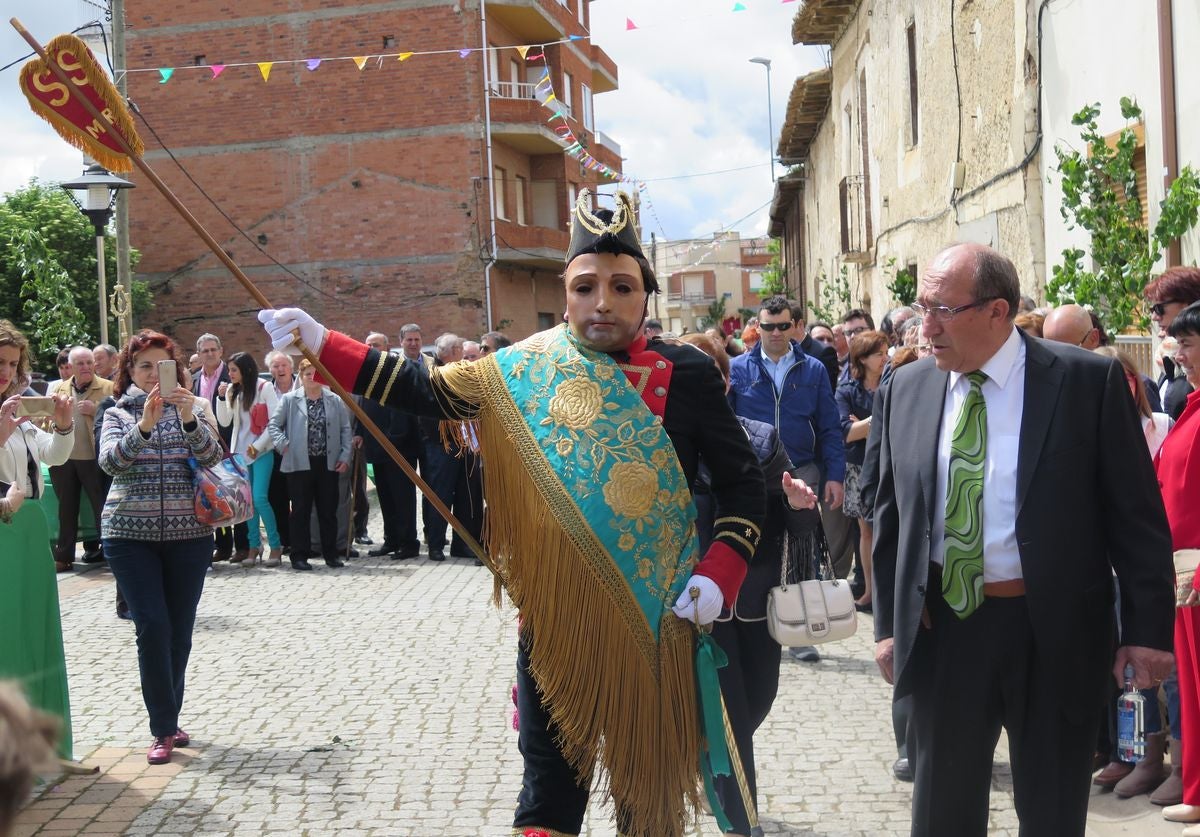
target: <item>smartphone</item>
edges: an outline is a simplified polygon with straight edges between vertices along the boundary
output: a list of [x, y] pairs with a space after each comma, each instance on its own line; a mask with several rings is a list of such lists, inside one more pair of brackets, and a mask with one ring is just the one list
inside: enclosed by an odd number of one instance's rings
[[177, 365], [176, 361], [172, 359], [160, 360], [158, 363], [158, 374], [160, 393], [171, 392], [178, 386], [178, 378]]
[[18, 404], [16, 417], [52, 417], [54, 413], [54, 399], [48, 396], [22, 396]]

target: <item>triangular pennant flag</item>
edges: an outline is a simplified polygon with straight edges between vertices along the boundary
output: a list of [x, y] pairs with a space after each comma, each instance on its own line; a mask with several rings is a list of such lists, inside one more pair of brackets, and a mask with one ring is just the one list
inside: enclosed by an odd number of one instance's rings
[[525, 45], [523, 46], [516, 46], [515, 48], [519, 53], [522, 59], [525, 59], [529, 49], [531, 46]]
[[736, 2], [732, 10], [733, 12], [746, 11], [746, 6], [742, 3]]
[[274, 62], [258, 62], [257, 65], [264, 81], [267, 82]]
[[631, 19], [627, 18], [626, 25], [626, 31], [634, 30], [638, 28], [637, 26]]
[[406, 60], [411, 57], [415, 53], [411, 52], [403, 52], [397, 55], [398, 61], [402, 62]]
[[472, 50], [468, 48], [459, 50], [459, 54], [460, 58], [465, 58], [469, 56]]
[[544, 52], [540, 52], [535, 54], [531, 54], [527, 56], [526, 60], [530, 62], [540, 60], [544, 58]]
[[367, 57], [354, 57], [353, 60], [356, 65], [360, 71], [363, 69], [368, 59]]
[[175, 68], [159, 68], [161, 78], [160, 80], [160, 84], [165, 84], [172, 76]]
[[579, 35], [570, 35], [569, 38], [570, 41], [574, 41], [583, 40], [585, 36]]
[[217, 78], [225, 68], [226, 65], [220, 64], [209, 65], [212, 73], [212, 78]]
[[319, 58], [314, 58], [312, 59], [307, 59], [306, 62], [307, 69], [310, 71], [315, 71], [319, 67], [323, 60]]

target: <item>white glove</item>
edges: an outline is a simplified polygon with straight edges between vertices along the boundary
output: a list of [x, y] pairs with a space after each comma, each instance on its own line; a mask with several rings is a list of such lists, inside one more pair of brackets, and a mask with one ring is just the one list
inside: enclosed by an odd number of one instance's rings
[[315, 353], [319, 353], [327, 333], [326, 328], [316, 321], [301, 308], [286, 308], [282, 309], [266, 309], [259, 312], [258, 319], [263, 325], [270, 338], [274, 349], [293, 355], [302, 354], [295, 345], [293, 332], [299, 330], [300, 338], [309, 349]]
[[[707, 625], [713, 622], [720, 614], [724, 603], [723, 596], [717, 584], [706, 576], [692, 575], [688, 580], [672, 610], [681, 619], [694, 622], [698, 617], [699, 625]], [[693, 602], [690, 591], [694, 587], [699, 589], [699, 598]]]

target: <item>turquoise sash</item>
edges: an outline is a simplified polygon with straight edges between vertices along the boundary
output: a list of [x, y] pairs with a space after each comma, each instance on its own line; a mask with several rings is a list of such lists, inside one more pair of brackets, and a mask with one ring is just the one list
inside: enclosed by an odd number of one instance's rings
[[553, 515], [592, 564], [592, 569], [627, 616], [626, 623], [640, 628], [651, 649], [658, 642], [660, 619], [681, 593], [697, 557], [698, 545], [694, 523], [696, 514], [686, 477], [660, 419], [652, 414], [612, 357], [577, 345], [564, 325], [525, 340], [525, 349], [537, 342], [536, 350], [500, 352], [495, 355], [507, 388], [545, 460], [530, 468]]

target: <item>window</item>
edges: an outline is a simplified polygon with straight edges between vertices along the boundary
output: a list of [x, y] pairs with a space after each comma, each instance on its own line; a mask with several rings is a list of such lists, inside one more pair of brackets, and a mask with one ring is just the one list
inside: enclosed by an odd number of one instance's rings
[[581, 84], [581, 103], [584, 128], [594, 133], [592, 90], [587, 84]]
[[919, 104], [915, 22], [911, 22], [906, 29], [908, 64], [909, 109], [910, 146], [917, 146], [919, 139]]
[[499, 95], [499, 51], [492, 45], [488, 50], [488, 59], [487, 68], [488, 76], [488, 91], [493, 95]]
[[543, 312], [538, 312], [537, 315], [538, 327], [537, 325], [538, 331], [543, 331], [551, 329], [555, 326], [555, 316], [553, 313]]
[[570, 219], [573, 219], [574, 215], [574, 210], [577, 198], [577, 186], [573, 183], [567, 183], [568, 201], [568, 209], [567, 213], [568, 223], [568, 229], [570, 225]]
[[563, 88], [559, 98], [565, 109], [567, 116], [573, 116], [573, 100], [572, 96], [574, 79], [570, 73], [564, 71], [563, 76]]
[[[510, 59], [509, 65], [510, 75], [510, 81], [514, 91], [518, 90], [521, 79], [520, 64], [516, 59]], [[513, 97], [516, 97], [515, 92]]]
[[[1136, 179], [1134, 194], [1127, 194], [1122, 184], [1114, 182], [1112, 186], [1119, 202], [1123, 206], [1129, 198], [1134, 197], [1139, 201], [1141, 209], [1141, 218], [1144, 229], [1149, 229], [1149, 208], [1147, 188], [1147, 173], [1144, 123], [1138, 123], [1132, 127], [1136, 140], [1136, 146], [1131, 163]], [[1105, 142], [1111, 148], [1115, 148], [1122, 132], [1118, 131], [1105, 137]]]
[[587, 0], [577, 0], [577, 6], [576, 10], [577, 14], [577, 19], [581, 26], [586, 28], [585, 13], [585, 8]]
[[496, 166], [493, 170], [493, 187], [495, 206], [495, 213], [497, 217], [504, 220], [508, 220], [508, 215], [505, 189], [506, 191], [506, 173], [503, 168]]
[[526, 201], [527, 179], [520, 175], [515, 175], [515, 182], [516, 220], [519, 225], [527, 225], [525, 205]]

